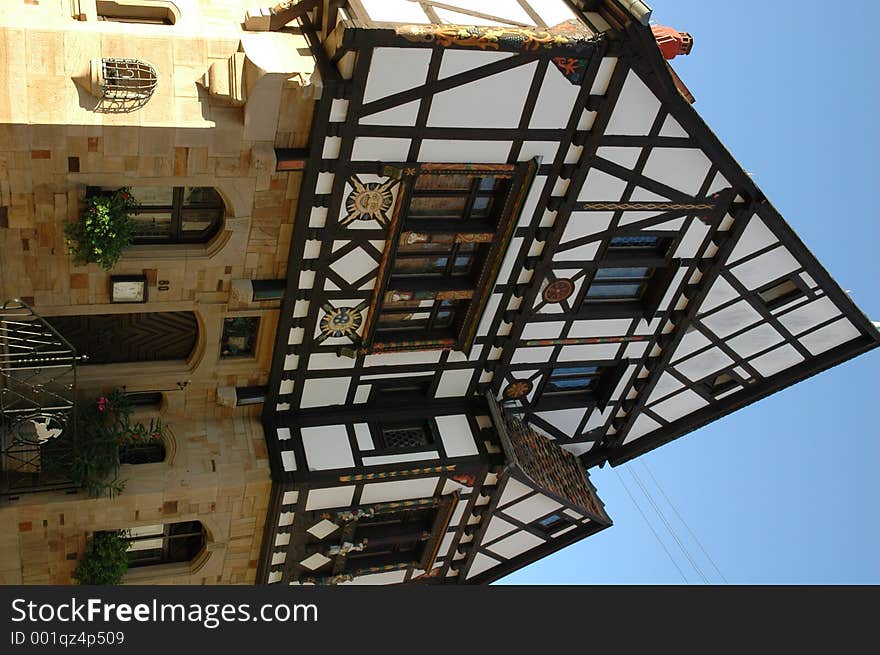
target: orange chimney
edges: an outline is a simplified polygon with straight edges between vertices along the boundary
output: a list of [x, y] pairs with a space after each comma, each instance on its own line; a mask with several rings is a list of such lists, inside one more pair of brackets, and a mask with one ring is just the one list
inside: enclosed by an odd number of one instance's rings
[[654, 25], [652, 31], [660, 49], [665, 59], [670, 60], [674, 59], [677, 55], [686, 55], [691, 52], [693, 45], [693, 37], [688, 33], [684, 32], [680, 32], [672, 28], [664, 26]]

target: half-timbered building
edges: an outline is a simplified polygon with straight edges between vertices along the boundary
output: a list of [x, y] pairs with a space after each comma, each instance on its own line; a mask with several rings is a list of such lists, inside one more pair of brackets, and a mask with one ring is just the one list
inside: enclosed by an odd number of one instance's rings
[[[587, 473], [591, 467], [625, 462], [762, 397], [875, 347], [880, 337], [694, 111], [693, 97], [669, 63], [694, 47], [690, 34], [650, 24], [651, 9], [639, 0], [292, 0], [260, 9], [245, 0], [67, 0], [9, 5], [0, 23], [0, 195], [0, 524], [0, 583], [68, 583], [92, 536], [122, 530], [130, 544], [128, 583], [365, 584], [489, 582], [612, 524]], [[48, 466], [60, 450], [76, 448], [76, 408], [113, 389], [124, 392], [144, 420], [161, 419], [168, 430], [159, 442], [120, 445], [115, 470], [127, 483], [121, 496], [92, 498], [70, 472]], [[133, 238], [108, 269], [71, 258], [64, 225], [79, 220], [90, 199], [124, 191], [141, 203], [130, 217]]]
[[300, 30], [308, 38], [320, 87], [307, 149], [276, 149], [277, 169], [302, 178], [281, 313], [263, 417], [274, 483], [257, 581], [290, 584], [365, 584], [419, 581], [478, 583], [493, 579], [611, 524], [585, 472], [591, 466], [624, 462], [754, 401], [876, 346], [880, 337], [695, 112], [691, 95], [668, 62], [692, 49], [691, 35], [649, 24], [650, 9], [640, 2], [574, 0], [465, 2], [350, 0], [289, 3], [264, 12], [265, 30]]

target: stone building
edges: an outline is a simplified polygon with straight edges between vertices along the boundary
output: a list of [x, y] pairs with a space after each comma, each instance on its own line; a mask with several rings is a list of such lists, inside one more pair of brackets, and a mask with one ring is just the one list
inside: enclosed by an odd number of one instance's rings
[[[626, 461], [773, 392], [877, 346], [880, 337], [697, 115], [689, 92], [668, 63], [694, 45], [689, 34], [649, 25], [650, 9], [642, 2], [571, 0], [436, 3], [401, 0], [299, 1], [254, 10], [242, 1], [43, 0], [18, 6], [4, 17], [0, 70], [9, 93], [0, 97], [0, 299], [21, 299], [6, 306], [5, 348], [27, 328], [68, 341], [65, 364], [80, 399], [122, 387], [145, 417], [162, 417], [170, 431], [157, 455], [120, 458], [126, 491], [112, 498], [89, 498], [82, 490], [47, 485], [38, 454], [53, 427], [34, 388], [28, 465], [13, 457], [15, 415], [6, 412], [1, 520], [0, 582], [66, 583], [92, 532], [130, 529], [133, 582], [333, 584], [490, 581], [611, 525], [586, 469]], [[64, 222], [77, 220], [88, 197], [124, 188], [140, 201], [135, 239], [111, 270], [74, 264], [65, 241]], [[5, 369], [7, 389], [21, 379], [21, 365]]]
[[[307, 143], [313, 92], [309, 83], [313, 65], [302, 36], [247, 32], [241, 26], [249, 4], [243, 0], [155, 2], [48, 0], [3, 5], [0, 42], [0, 300], [21, 299], [90, 358], [76, 366], [76, 394], [85, 399], [112, 388], [125, 388], [145, 415], [160, 416], [169, 427], [163, 462], [121, 465], [120, 477], [128, 481], [124, 493], [111, 499], [61, 491], [32, 493], [8, 479], [16, 457], [4, 455], [4, 488], [0, 488], [0, 583], [67, 583], [91, 531], [201, 522], [207, 547], [193, 561], [132, 569], [126, 579], [140, 582], [209, 583], [253, 583], [271, 482], [258, 405], [244, 405], [247, 391], [255, 401], [266, 383], [280, 301], [273, 282], [285, 277], [298, 182], [295, 176], [274, 173], [274, 147], [299, 147]], [[77, 220], [86, 193], [129, 186], [142, 205], [136, 240], [109, 273], [94, 264], [74, 265], [65, 242], [64, 222]], [[155, 89], [146, 101], [113, 98], [112, 80], [124, 80], [133, 59], [155, 72]], [[113, 302], [110, 278], [143, 280], [146, 302]], [[261, 292], [254, 292], [251, 280], [266, 280]]]

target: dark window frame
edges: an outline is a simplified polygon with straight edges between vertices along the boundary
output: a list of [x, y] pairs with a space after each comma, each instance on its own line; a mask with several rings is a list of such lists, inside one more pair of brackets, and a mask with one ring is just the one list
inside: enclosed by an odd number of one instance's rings
[[[199, 521], [179, 521], [171, 523], [164, 523], [162, 533], [138, 536], [132, 536], [130, 530], [125, 530], [124, 540], [130, 543], [141, 541], [161, 539], [163, 544], [160, 548], [138, 551], [129, 549], [127, 553], [129, 558], [129, 568], [138, 568], [166, 564], [185, 563], [192, 562], [205, 547], [207, 542], [207, 535], [203, 524]], [[198, 541], [183, 545], [184, 549], [180, 550], [180, 544], [174, 544], [185, 539], [193, 539], [197, 537]], [[142, 557], [134, 554], [148, 552], [152, 554]]]
[[[571, 517], [565, 514], [563, 509], [560, 509], [533, 521], [529, 526], [548, 537], [552, 537], [567, 528], [576, 524], [575, 520]], [[544, 522], [556, 518], [550, 525], [544, 525]]]
[[[809, 298], [812, 292], [807, 286], [802, 279], [799, 273], [790, 273], [758, 288], [754, 292], [757, 299], [767, 310], [771, 312], [788, 305], [801, 298]], [[765, 298], [765, 295], [786, 283], [791, 283], [794, 288], [781, 296], [769, 299]]]
[[[636, 231], [615, 233], [604, 242], [599, 254], [588, 270], [579, 299], [576, 303], [578, 316], [594, 318], [644, 318], [649, 321], [654, 317], [679, 267], [678, 263], [673, 256], [680, 241], [680, 234], [657, 231]], [[632, 285], [637, 280], [639, 285], [638, 293], [604, 298], [590, 298], [590, 289], [599, 286], [616, 286]], [[645, 275], [634, 277], [615, 277], [608, 273], [599, 278], [599, 271], [628, 270], [647, 268]], [[655, 239], [656, 243], [641, 245], [619, 245], [614, 242], [626, 240]]]
[[[630, 360], [625, 358], [617, 361], [559, 362], [555, 362], [541, 375], [532, 405], [536, 408], [543, 411], [547, 410], [594, 406], [602, 410], [607, 406], [614, 391], [630, 364]], [[583, 389], [561, 390], [550, 389], [554, 377], [562, 380], [575, 378], [584, 375], [575, 373], [577, 369], [589, 368], [599, 368], [597, 373], [589, 375], [596, 380], [588, 387]], [[565, 373], [572, 370], [571, 374]]]
[[[397, 201], [400, 208], [393, 217], [383, 264], [380, 268], [379, 292], [368, 316], [363, 345], [365, 352], [380, 352], [421, 349], [447, 349], [468, 350], [473, 340], [477, 322], [488, 298], [488, 291], [499, 269], [494, 264], [503, 256], [537, 166], [535, 162], [523, 162], [515, 165], [420, 164], [406, 170]], [[432, 197], [461, 197], [464, 203], [456, 216], [411, 216], [412, 200]], [[397, 263], [410, 259], [436, 259], [446, 258], [445, 267], [426, 268], [425, 274], [402, 273]], [[420, 186], [420, 180], [434, 177], [469, 178], [469, 187], [455, 190], [446, 187]], [[389, 325], [394, 315], [410, 316], [414, 314], [426, 314], [410, 330], [404, 321]], [[430, 245], [422, 252], [407, 249], [417, 243], [448, 244], [448, 248], [431, 250]], [[474, 213], [475, 204], [479, 198], [487, 198], [487, 212]], [[484, 188], [483, 181], [490, 176], [496, 180], [492, 189]], [[395, 304], [425, 302], [425, 308]], [[460, 260], [466, 256], [468, 260], [466, 268]]]

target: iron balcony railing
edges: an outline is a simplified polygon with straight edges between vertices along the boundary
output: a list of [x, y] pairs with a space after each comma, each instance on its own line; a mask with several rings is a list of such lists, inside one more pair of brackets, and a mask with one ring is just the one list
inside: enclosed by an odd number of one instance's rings
[[79, 359], [74, 348], [30, 307], [19, 299], [0, 304], [0, 498], [12, 499], [22, 494], [44, 491], [75, 491], [78, 487], [66, 473], [76, 441], [75, 412], [76, 365]]

